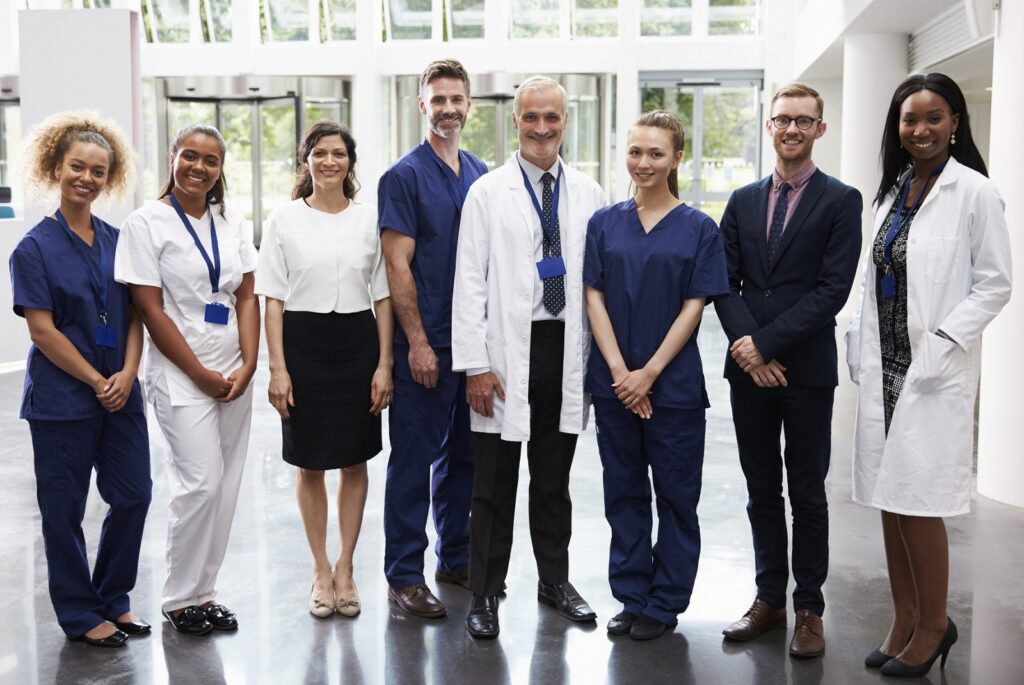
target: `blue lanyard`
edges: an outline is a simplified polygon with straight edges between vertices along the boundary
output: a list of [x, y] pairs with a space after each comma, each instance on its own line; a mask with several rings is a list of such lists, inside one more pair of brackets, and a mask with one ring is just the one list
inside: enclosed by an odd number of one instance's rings
[[896, 238], [909, 222], [920, 202], [930, 179], [940, 174], [948, 161], [948, 159], [932, 171], [921, 187], [911, 207], [904, 217], [905, 201], [908, 195], [913, 175], [909, 176], [904, 183], [897, 200], [898, 210], [891, 223], [886, 235], [883, 247], [883, 262], [887, 272], [892, 259], [892, 246]]
[[193, 227], [174, 195], [170, 193], [169, 197], [171, 204], [194, 241], [208, 268], [212, 289], [215, 294], [219, 291], [219, 283], [221, 271], [221, 265], [217, 235], [214, 222], [212, 210], [207, 205], [207, 210], [210, 215], [210, 228], [213, 256], [212, 262], [210, 257]]
[[98, 221], [94, 215], [91, 219], [94, 231], [94, 243], [97, 247], [99, 254], [99, 274], [95, 269], [93, 263], [89, 258], [82, 240], [76, 237], [62, 214], [58, 208], [55, 213], [56, 219], [71, 241], [73, 247], [82, 257], [86, 264], [91, 288], [95, 297], [98, 311], [101, 322], [106, 326], [108, 317], [107, 308], [109, 285], [106, 275], [109, 271], [106, 252], [103, 246]]
[[[466, 167], [466, 161], [462, 154], [459, 150], [460, 172], [458, 179], [461, 183], [457, 186], [451, 179], [455, 172], [430, 148], [429, 153], [433, 160], [440, 170], [449, 196], [458, 211], [462, 209], [470, 184]], [[429, 148], [429, 143], [423, 144]]]
[[562, 168], [559, 164], [559, 168], [552, 199], [552, 212], [550, 221], [545, 217], [538, 199], [527, 174], [520, 163], [520, 168], [526, 188], [529, 194], [536, 212], [540, 220], [545, 240], [549, 241], [553, 239], [555, 234], [557, 222], [556, 218], [558, 210], [560, 183], [562, 175]]

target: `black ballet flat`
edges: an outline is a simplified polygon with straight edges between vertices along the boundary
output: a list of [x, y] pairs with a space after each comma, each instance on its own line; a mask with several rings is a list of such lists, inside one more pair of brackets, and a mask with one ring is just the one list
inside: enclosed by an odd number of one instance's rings
[[219, 604], [214, 604], [203, 610], [209, 623], [217, 630], [234, 630], [238, 628], [238, 623], [236, 615], [223, 605]]
[[121, 648], [126, 646], [128, 638], [126, 633], [120, 630], [115, 630], [115, 632], [109, 636], [102, 638], [91, 638], [84, 634], [80, 636], [67, 638], [71, 641], [78, 642], [83, 642], [90, 646], [108, 648]]
[[151, 625], [141, 620], [137, 620], [127, 622], [113, 621], [114, 625], [121, 631], [130, 636], [136, 637], [150, 634], [151, 630]]

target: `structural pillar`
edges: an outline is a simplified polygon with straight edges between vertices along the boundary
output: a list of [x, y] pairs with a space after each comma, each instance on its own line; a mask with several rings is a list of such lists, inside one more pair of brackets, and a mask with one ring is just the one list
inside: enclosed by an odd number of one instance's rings
[[[896, 86], [908, 75], [908, 38], [907, 34], [881, 33], [874, 34], [849, 35], [844, 38], [843, 82], [840, 179], [845, 183], [858, 189], [863, 197], [862, 233], [866, 247], [874, 237], [871, 233], [874, 212], [871, 202], [880, 181], [879, 153], [887, 109]], [[851, 297], [848, 306], [856, 306], [856, 297]]]
[[[1024, 461], [1021, 457], [1021, 447], [1024, 443], [1024, 422], [1019, 402], [1024, 392], [1024, 364], [1020, 360], [1021, 340], [1024, 335], [1024, 297], [1018, 280], [1014, 294], [1006, 307], [987, 329], [983, 338], [978, 451], [978, 490], [983, 496], [1024, 508]], [[1002, 2], [994, 42], [992, 91], [991, 144], [989, 171], [1004, 200], [1015, 273], [1019, 279], [1024, 273], [1024, 202], [1020, 190], [1024, 185], [1024, 169], [1020, 161], [1024, 152], [1024, 140], [1019, 131], [1020, 112], [1024, 110], [1024, 93], [1020, 80], [1020, 66], [1024, 61], [1024, 4], [1017, 2]]]

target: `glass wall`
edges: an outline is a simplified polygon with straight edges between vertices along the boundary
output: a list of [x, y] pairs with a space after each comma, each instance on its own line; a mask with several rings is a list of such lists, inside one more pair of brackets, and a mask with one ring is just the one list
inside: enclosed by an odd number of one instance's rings
[[0, 186], [11, 187], [14, 195], [20, 197], [19, 169], [20, 167], [21, 133], [20, 105], [17, 100], [0, 100]]
[[724, 211], [726, 201], [733, 190], [756, 180], [759, 176], [761, 121], [759, 100], [761, 85], [759, 78], [716, 78], [701, 76], [691, 79], [681, 75], [677, 78], [641, 79], [641, 108], [644, 112], [656, 109], [665, 109], [677, 115], [683, 123], [686, 134], [686, 147], [679, 174], [680, 195], [683, 200], [707, 213], [718, 221]]

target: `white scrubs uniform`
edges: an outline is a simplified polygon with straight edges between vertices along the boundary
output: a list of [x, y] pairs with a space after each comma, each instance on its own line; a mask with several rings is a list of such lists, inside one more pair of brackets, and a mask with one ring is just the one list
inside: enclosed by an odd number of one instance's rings
[[[166, 556], [168, 576], [163, 589], [162, 610], [169, 611], [213, 601], [217, 576], [226, 550], [248, 444], [252, 406], [252, 385], [232, 403], [219, 403], [204, 393], [174, 364], [160, 352], [146, 332], [145, 390], [171, 451], [166, 462], [170, 497]], [[210, 208], [200, 220], [188, 217], [208, 254], [212, 255], [210, 216], [212, 212], [218, 239], [221, 267], [218, 293], [212, 293], [209, 271], [194, 241], [172, 206], [153, 200], [131, 214], [122, 226], [115, 262], [115, 279], [122, 283], [160, 287], [163, 292], [163, 307], [203, 366], [227, 376], [242, 365], [234, 295], [245, 273], [254, 272], [258, 257], [242, 216], [230, 210], [222, 217], [219, 206]], [[205, 322], [205, 309], [213, 301], [228, 307], [228, 325]]]

